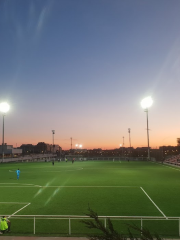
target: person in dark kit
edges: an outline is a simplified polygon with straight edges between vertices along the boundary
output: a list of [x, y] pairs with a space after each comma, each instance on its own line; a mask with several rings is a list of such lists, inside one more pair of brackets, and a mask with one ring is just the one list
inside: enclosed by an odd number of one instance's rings
[[54, 159], [52, 162], [52, 165], [54, 165]]

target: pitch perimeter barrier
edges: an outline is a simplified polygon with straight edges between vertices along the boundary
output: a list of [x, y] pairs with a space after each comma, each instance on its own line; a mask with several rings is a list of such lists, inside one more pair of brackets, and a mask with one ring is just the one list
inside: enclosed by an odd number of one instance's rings
[[[72, 231], [72, 221], [75, 220], [94, 219], [88, 216], [70, 215], [13, 215], [15, 216], [11, 215], [7, 218], [10, 219], [22, 219], [24, 223], [25, 218], [26, 219], [32, 219], [33, 222], [32, 231], [33, 234], [36, 234], [36, 225], [37, 227], [36, 221], [39, 220], [45, 219], [48, 220], [68, 220], [68, 231], [66, 234], [70, 235], [73, 234]], [[126, 221], [128, 220], [139, 221], [141, 231], [143, 229], [145, 220], [146, 221], [175, 221], [177, 222], [176, 233], [177, 231], [179, 238], [180, 236], [180, 217], [165, 217], [145, 216], [98, 216], [98, 218], [104, 221], [104, 225], [106, 229], [107, 225], [107, 219], [111, 219], [111, 221], [117, 220], [120, 221], [124, 220]], [[0, 215], [0, 217], [5, 216], [9, 216], [6, 214], [2, 215]], [[165, 232], [163, 235], [166, 234]]]
[[115, 161], [113, 162], [120, 161], [147, 161], [147, 157], [85, 157], [87, 158], [83, 158], [82, 160], [97, 161], [95, 160], [100, 161]]
[[[121, 157], [123, 156], [115, 157], [81, 157], [74, 155], [73, 157], [68, 155], [66, 155], [67, 160], [70, 161], [74, 158], [75, 161], [110, 161], [114, 162], [119, 161], [147, 161], [147, 157]], [[151, 161], [155, 161], [155, 158], [151, 158]], [[63, 161], [65, 160], [62, 157]]]
[[[38, 155], [30, 155], [18, 157], [12, 158], [4, 158], [4, 162], [3, 163], [18, 162], [39, 162], [50, 161], [56, 159], [57, 156], [54, 154], [40, 154]], [[2, 158], [1, 160], [0, 158], [0, 163], [2, 163]]]
[[[56, 155], [50, 154], [41, 154], [43, 155], [28, 156], [13, 158], [5, 158], [3, 163], [24, 162], [43, 162], [56, 161], [62, 162], [60, 161], [65, 161], [65, 158], [63, 157], [57, 157]], [[73, 158], [70, 156], [66, 155], [66, 157], [70, 162], [74, 158], [75, 161], [110, 161], [114, 162], [121, 161], [147, 161], [147, 157], [84, 157], [74, 156]], [[151, 158], [151, 161], [156, 161], [155, 158]], [[0, 163], [2, 163], [2, 161], [0, 158]]]

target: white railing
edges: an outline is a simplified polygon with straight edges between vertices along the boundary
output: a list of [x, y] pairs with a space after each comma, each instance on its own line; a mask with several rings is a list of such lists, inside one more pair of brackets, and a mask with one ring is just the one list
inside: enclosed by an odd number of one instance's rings
[[[71, 227], [71, 221], [74, 220], [79, 220], [87, 219], [91, 218], [88, 216], [70, 215], [13, 215], [15, 216], [11, 215], [7, 218], [20, 219], [33, 219], [34, 224], [33, 225], [33, 234], [36, 234], [36, 220], [41, 219], [54, 219], [65, 220], [63, 219], [69, 220], [68, 223], [69, 227], [67, 228], [69, 229], [68, 233], [70, 236], [72, 232]], [[107, 224], [106, 223], [108, 218], [112, 220], [137, 220], [141, 222], [141, 230], [143, 227], [143, 222], [149, 220], [153, 221], [154, 220], [158, 221], [156, 220], [163, 221], [161, 220], [168, 221], [178, 221], [178, 233], [180, 237], [180, 217], [165, 217], [147, 216], [98, 216], [98, 218], [104, 220], [104, 226], [106, 227]], [[2, 215], [0, 215], [0, 217], [5, 216], [9, 216], [6, 214]]]

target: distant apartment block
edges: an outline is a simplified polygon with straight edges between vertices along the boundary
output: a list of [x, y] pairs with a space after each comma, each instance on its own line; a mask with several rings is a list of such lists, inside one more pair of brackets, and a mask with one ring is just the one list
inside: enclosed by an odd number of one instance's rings
[[7, 155], [10, 156], [8, 155], [14, 156], [23, 154], [22, 153], [22, 149], [18, 148], [13, 148], [13, 145], [7, 145], [6, 142], [2, 148], [2, 145], [0, 145], [0, 155], [2, 155], [3, 151], [5, 156]]

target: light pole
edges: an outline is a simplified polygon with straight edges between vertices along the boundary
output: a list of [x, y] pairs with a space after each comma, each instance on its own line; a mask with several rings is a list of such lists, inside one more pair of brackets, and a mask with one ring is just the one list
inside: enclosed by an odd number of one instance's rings
[[70, 138], [71, 140], [71, 151], [72, 149], [72, 137]]
[[2, 112], [3, 116], [3, 127], [2, 142], [2, 162], [4, 162], [4, 118], [5, 114], [9, 111], [10, 107], [8, 103], [4, 102], [0, 104], [0, 112]]
[[54, 143], [54, 138], [55, 130], [52, 130], [53, 143], [53, 156], [54, 154], [54, 146], [55, 148]]
[[121, 157], [124, 157], [124, 135], [123, 138], [123, 155], [122, 153], [123, 156]]
[[[129, 141], [130, 147], [131, 148], [131, 141], [130, 134], [131, 130], [132, 129], [128, 128], [129, 137]], [[129, 151], [129, 156], [131, 151], [131, 150], [130, 148]]]
[[129, 135], [129, 139], [130, 149], [131, 147], [131, 142], [130, 133], [131, 129], [129, 127], [128, 130]]
[[148, 121], [148, 108], [151, 107], [151, 106], [153, 102], [152, 98], [150, 96], [145, 98], [141, 101], [141, 106], [144, 110], [145, 113], [146, 111], [147, 121], [147, 136], [148, 150], [148, 160], [150, 160], [150, 155], [149, 140], [149, 128], [148, 124], [149, 126]]

